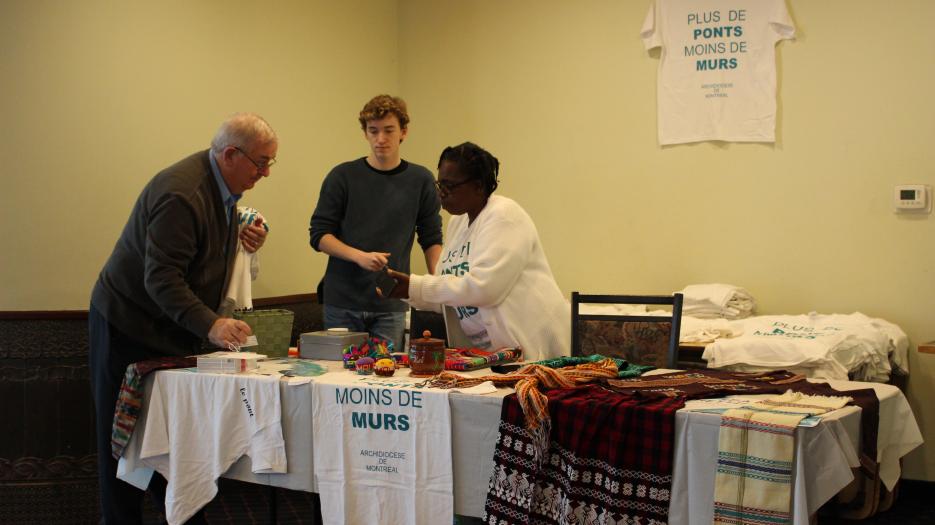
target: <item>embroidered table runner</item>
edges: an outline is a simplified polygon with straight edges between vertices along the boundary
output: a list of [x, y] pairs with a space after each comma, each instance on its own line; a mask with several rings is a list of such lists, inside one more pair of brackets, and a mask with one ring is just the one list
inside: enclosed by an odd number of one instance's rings
[[[614, 390], [642, 397], [671, 396], [689, 399], [703, 399], [738, 394], [780, 394], [789, 390], [811, 395], [837, 396], [845, 394], [832, 388], [829, 384], [809, 381], [803, 376], [784, 371], [746, 373], [742, 372], [731, 372], [709, 369], [700, 369], [627, 379], [607, 381], [608, 387]], [[852, 399], [851, 404], [861, 407], [860, 430], [861, 434], [859, 455], [862, 468], [870, 475], [875, 475], [873, 468], [877, 460], [879, 413], [879, 401], [873, 388], [846, 391], [846, 395]]]
[[511, 395], [504, 399], [498, 440], [495, 452], [495, 466], [485, 506], [485, 522], [518, 524], [611, 523], [662, 524], [666, 522], [670, 496], [674, 433], [674, 413], [685, 404], [682, 399], [663, 397], [647, 400], [619, 394], [594, 385], [547, 392], [549, 418], [533, 430], [529, 428], [517, 395]]
[[790, 391], [782, 395], [738, 408], [728, 410], [722, 415], [718, 443], [718, 464], [715, 484], [714, 523], [728, 525], [769, 523], [774, 524], [791, 523], [792, 473], [795, 450], [795, 429], [805, 416], [821, 414], [843, 407], [851, 398], [807, 395]]

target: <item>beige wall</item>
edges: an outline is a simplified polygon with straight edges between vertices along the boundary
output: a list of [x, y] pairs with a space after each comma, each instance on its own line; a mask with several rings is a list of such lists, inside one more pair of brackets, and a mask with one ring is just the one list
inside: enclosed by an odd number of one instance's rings
[[325, 257], [308, 248], [308, 223], [324, 175], [337, 162], [366, 154], [367, 148], [356, 119], [359, 109], [374, 93], [397, 90], [397, 9], [395, 1], [302, 1], [262, 3], [241, 1], [153, 2], [15, 0], [0, 3], [0, 110], [4, 130], [0, 153], [4, 166], [0, 204], [6, 240], [0, 254], [0, 310], [87, 309], [89, 292], [142, 187], [156, 172], [188, 154], [207, 147], [219, 123], [234, 111], [255, 111], [266, 117], [280, 136], [279, 163], [241, 202], [258, 208], [268, 218], [272, 232], [262, 255], [262, 278], [256, 282], [255, 296], [312, 292], [324, 270]]
[[[915, 343], [935, 339], [935, 277], [935, 217], [913, 219], [893, 215], [891, 194], [896, 183], [935, 183], [935, 106], [930, 99], [935, 89], [935, 2], [904, 0], [885, 8], [875, 0], [791, 0], [788, 4], [799, 31], [799, 40], [779, 45], [780, 93], [779, 141], [774, 145], [708, 143], [661, 148], [656, 144], [655, 97], [658, 56], [648, 56], [637, 36], [650, 1], [607, 0], [461, 1], [410, 0], [400, 3], [400, 89], [424, 113], [431, 140], [416, 156], [435, 159], [444, 146], [470, 139], [490, 149], [501, 160], [501, 193], [519, 200], [535, 220], [557, 279], [564, 291], [669, 293], [690, 283], [723, 282], [744, 286], [758, 299], [762, 313], [862, 312], [899, 323]], [[935, 355], [918, 355], [912, 347], [910, 398], [927, 441], [935, 444], [935, 411], [921, 408], [935, 396]], [[910, 455], [904, 467], [908, 477], [935, 480], [935, 445]]]
[[[930, 0], [905, 0], [885, 8], [873, 0], [789, 0], [800, 38], [780, 45], [780, 138], [775, 146], [710, 143], [663, 148], [656, 145], [655, 94], [657, 59], [644, 52], [637, 35], [649, 1], [600, 0], [279, 2], [82, 2], [17, 0], [0, 3], [0, 112], [6, 132], [0, 146], [5, 172], [0, 204], [5, 232], [0, 258], [0, 310], [80, 309], [141, 187], [158, 169], [207, 144], [218, 123], [233, 110], [254, 110], [267, 117], [281, 136], [280, 165], [243, 200], [268, 216], [273, 231], [262, 255], [263, 268], [254, 293], [261, 296], [311, 292], [324, 267], [324, 258], [307, 247], [307, 224], [323, 175], [335, 164], [367, 152], [354, 118], [363, 102], [378, 91], [399, 92], [409, 100], [414, 121], [403, 155], [432, 167], [443, 146], [473, 139], [502, 160], [501, 192], [518, 200], [533, 215], [563, 291], [666, 293], [690, 283], [725, 282], [746, 286], [757, 298], [762, 313], [862, 312], [900, 323], [914, 343], [934, 339], [933, 217], [914, 220], [892, 214], [891, 197], [895, 183], [933, 183], [935, 116], [935, 33], [928, 28], [935, 6]], [[935, 397], [935, 357], [911, 351], [910, 399], [927, 440], [935, 444], [935, 413], [922, 403]], [[904, 467], [909, 478], [935, 480], [935, 445], [912, 454]]]

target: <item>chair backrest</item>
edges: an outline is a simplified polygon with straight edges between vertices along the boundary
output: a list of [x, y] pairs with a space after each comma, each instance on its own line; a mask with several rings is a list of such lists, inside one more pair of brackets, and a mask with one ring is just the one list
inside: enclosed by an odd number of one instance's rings
[[[445, 340], [447, 346], [451, 346], [448, 342], [446, 327], [443, 315], [440, 313], [428, 311], [424, 311], [411, 308], [409, 327], [410, 340], [423, 337], [423, 330], [429, 330], [433, 338]], [[409, 351], [406, 347], [397, 351]]]
[[[589, 295], [572, 292], [572, 340], [571, 347], [573, 356], [585, 356], [595, 354], [622, 358], [633, 364], [651, 365], [661, 368], [675, 368], [678, 358], [679, 337], [683, 295], [678, 293], [668, 296], [600, 295]], [[657, 315], [590, 313], [581, 313], [581, 304], [634, 305], [671, 305], [671, 314]]]

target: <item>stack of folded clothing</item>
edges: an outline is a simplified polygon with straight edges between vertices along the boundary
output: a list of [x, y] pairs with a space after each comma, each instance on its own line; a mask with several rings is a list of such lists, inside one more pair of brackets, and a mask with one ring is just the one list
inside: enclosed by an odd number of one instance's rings
[[753, 298], [745, 289], [731, 285], [715, 283], [709, 284], [695, 284], [686, 286], [680, 293], [684, 295], [682, 315], [708, 319], [721, 318], [734, 320], [749, 317], [755, 309], [755, 303]]
[[515, 348], [504, 348], [494, 351], [488, 351], [475, 348], [468, 349], [446, 349], [445, 369], [456, 371], [470, 371], [490, 366], [494, 364], [506, 363], [518, 360], [522, 355], [521, 349]]
[[705, 319], [683, 315], [681, 319], [680, 334], [680, 343], [699, 344], [707, 344], [719, 339], [736, 337], [743, 334], [742, 326], [735, 322], [720, 318], [714, 319]]
[[854, 380], [881, 382], [888, 381], [891, 370], [889, 355], [896, 362], [906, 362], [906, 335], [897, 325], [856, 312], [852, 314], [811, 314], [794, 316], [759, 316], [729, 323], [741, 335], [727, 339], [718, 339], [707, 346], [702, 357], [707, 361], [708, 368], [721, 368], [735, 371], [754, 372], [783, 369], [803, 374], [808, 377], [846, 380], [850, 375]]

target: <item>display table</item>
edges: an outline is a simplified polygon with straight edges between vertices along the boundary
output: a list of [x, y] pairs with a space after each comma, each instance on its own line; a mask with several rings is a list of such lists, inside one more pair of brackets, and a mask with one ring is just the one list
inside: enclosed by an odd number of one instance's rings
[[[809, 428], [801, 427], [797, 430], [793, 510], [795, 524], [807, 525], [811, 515], [853, 479], [852, 468], [859, 466], [857, 455], [861, 409], [850, 406], [825, 415], [819, 425]], [[455, 514], [482, 517], [497, 438], [502, 399], [513, 390], [499, 389], [489, 395], [472, 395], [454, 392], [449, 394]], [[674, 524], [711, 523], [718, 434], [720, 417], [716, 414], [691, 412], [692, 402], [676, 414], [675, 456], [669, 521]], [[284, 380], [279, 383], [283, 433], [289, 472], [282, 474], [255, 474], [249, 457], [244, 456], [223, 475], [228, 478], [302, 491], [317, 492], [313, 463], [313, 422], [312, 412], [314, 389], [310, 383], [296, 384]], [[881, 482], [891, 490], [900, 476], [899, 458], [922, 443], [921, 435], [905, 397], [897, 388], [889, 385], [840, 381], [831, 381], [832, 386], [840, 390], [874, 387], [880, 399], [880, 422], [877, 448]], [[139, 458], [141, 437], [146, 431], [148, 401], [137, 428], [121, 462], [121, 477], [128, 480], [144, 466]], [[152, 390], [152, 384], [166, 374], [184, 374], [184, 381], [206, 381], [206, 375], [182, 370], [156, 372], [147, 382], [147, 402]], [[340, 362], [321, 362], [334, 374], [353, 374], [340, 368]], [[163, 389], [157, 389], [164, 396], [172, 395]], [[405, 376], [405, 369], [396, 373]]]

